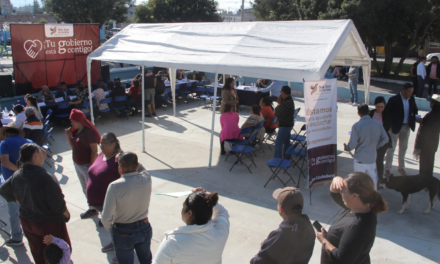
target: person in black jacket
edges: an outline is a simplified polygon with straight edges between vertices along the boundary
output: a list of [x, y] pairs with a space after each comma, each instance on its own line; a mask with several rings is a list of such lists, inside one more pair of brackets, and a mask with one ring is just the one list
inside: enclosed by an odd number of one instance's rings
[[275, 110], [275, 115], [278, 119], [279, 126], [278, 133], [275, 144], [274, 158], [284, 158], [289, 159], [291, 158], [285, 155], [287, 150], [290, 146], [290, 139], [291, 131], [293, 127], [294, 123], [294, 115], [295, 107], [294, 102], [291, 96], [291, 88], [288, 86], [283, 86], [280, 95], [277, 100], [278, 104]]
[[27, 118], [25, 122], [24, 123], [23, 130], [25, 133], [25, 138], [27, 138], [31, 140], [40, 146], [44, 146], [45, 140], [42, 121], [36, 117], [34, 108], [29, 107], [25, 109], [25, 113]]
[[416, 120], [421, 124], [418, 130], [414, 150], [414, 155], [419, 161], [419, 175], [433, 176], [434, 164], [435, 158], [435, 154], [437, 151], [439, 142], [440, 124], [440, 95], [433, 95], [432, 97], [428, 97], [427, 100], [430, 101], [430, 107], [433, 109], [423, 117], [423, 119]]
[[70, 237], [67, 230], [66, 223], [70, 218], [61, 188], [55, 178], [46, 171], [42, 166], [47, 154], [43, 149], [32, 143], [27, 143], [22, 146], [20, 150], [20, 155], [17, 164], [18, 170], [7, 180], [3, 184], [0, 188], [0, 195], [4, 197], [8, 202], [17, 202], [20, 206], [20, 221], [25, 235], [29, 243], [32, 255], [36, 264], [45, 264], [44, 249], [46, 245], [41, 242], [48, 233], [62, 239], [68, 243], [71, 249]]
[[370, 176], [361, 172], [355, 172], [350, 174], [344, 179], [338, 176], [334, 178], [330, 187], [330, 194], [332, 198], [344, 210], [334, 220], [328, 231], [322, 228], [321, 232], [316, 232], [317, 238], [322, 245], [321, 264], [370, 264], [371, 262], [369, 254], [374, 242], [376, 234], [377, 214], [387, 211], [387, 205], [380, 193], [374, 190], [374, 183]]
[[[121, 116], [121, 114], [120, 109], [116, 109], [124, 106], [127, 108], [127, 112], [129, 107], [128, 100], [115, 102], [115, 97], [124, 96], [126, 96], [125, 88], [122, 86], [121, 81], [119, 77], [115, 77], [117, 78], [114, 78], [114, 86], [112, 90], [111, 91], [110, 96], [112, 97], [113, 101], [111, 104], [111, 107], [117, 116]], [[121, 109], [124, 110], [126, 109]]]
[[249, 261], [252, 264], [273, 264], [277, 263], [302, 264], [308, 264], [312, 255], [315, 242], [315, 236], [313, 228], [307, 215], [302, 214], [303, 202], [303, 197], [299, 189], [292, 187], [287, 187], [282, 189], [281, 188], [274, 191], [273, 196], [278, 202], [278, 212], [283, 219], [278, 229], [271, 232], [266, 240], [262, 244], [261, 248], [257, 255]]
[[64, 98], [64, 101], [68, 101], [70, 99], [67, 97], [75, 95], [74, 93], [67, 88], [67, 84], [65, 82], [61, 82], [60, 84], [60, 88], [55, 92], [55, 98], [60, 98], [60, 97]]
[[389, 133], [391, 127], [392, 117], [389, 112], [384, 110], [386, 103], [383, 96], [377, 96], [374, 103], [376, 108], [369, 113], [370, 117], [375, 120], [379, 122], [383, 125], [384, 129], [386, 132], [389, 139], [388, 143], [381, 147], [377, 149], [376, 164], [377, 170], [378, 184], [377, 189], [383, 187], [382, 180], [383, 182], [384, 164], [384, 157], [387, 150], [392, 147], [392, 142]]
[[431, 96], [432, 94], [432, 87], [433, 89], [434, 94], [437, 94], [437, 89], [438, 81], [440, 77], [440, 68], [438, 64], [438, 58], [437, 56], [433, 56], [431, 59], [431, 63], [426, 67], [427, 76], [428, 80], [428, 87], [429, 85], [428, 91], [428, 95]]
[[399, 141], [398, 170], [401, 175], [406, 175], [405, 166], [405, 156], [407, 149], [410, 130], [415, 131], [415, 117], [418, 113], [418, 110], [413, 93], [414, 88], [412, 83], [404, 83], [401, 93], [391, 97], [385, 107], [385, 110], [390, 113], [392, 117], [391, 128], [389, 132], [392, 142], [392, 147], [387, 150], [385, 170], [385, 176], [389, 176], [392, 165], [394, 153], [398, 141]]

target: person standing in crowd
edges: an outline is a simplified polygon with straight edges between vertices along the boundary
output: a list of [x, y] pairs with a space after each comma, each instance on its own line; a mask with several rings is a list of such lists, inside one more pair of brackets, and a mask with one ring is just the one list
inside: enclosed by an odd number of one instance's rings
[[181, 213], [182, 219], [186, 226], [182, 226], [165, 233], [165, 237], [162, 241], [156, 253], [153, 264], [181, 264], [185, 263], [200, 264], [216, 264], [222, 262], [222, 254], [229, 235], [229, 229], [230, 225], [228, 212], [218, 201], [219, 197], [217, 192], [207, 193], [204, 188], [198, 187], [184, 201]]
[[315, 233], [307, 215], [302, 214], [304, 203], [302, 193], [298, 188], [291, 187], [275, 190], [272, 197], [278, 201], [278, 213], [283, 219], [278, 229], [271, 232], [266, 240], [262, 243], [261, 248], [257, 255], [249, 261], [252, 264], [269, 264], [278, 263], [305, 264], [309, 263], [312, 255], [315, 242]]
[[[151, 264], [152, 256], [150, 248], [152, 235], [152, 229], [148, 220], [148, 216], [152, 185], [151, 176], [144, 170], [140, 172], [137, 171], [139, 166], [137, 155], [131, 152], [124, 152], [119, 155], [118, 168], [121, 178], [109, 184], [105, 198], [102, 216], [102, 223], [106, 229], [111, 231], [117, 259], [119, 263], [130, 264], [134, 264], [134, 256], [133, 252], [135, 249], [140, 264]], [[127, 237], [132, 237], [132, 239], [127, 240]]]
[[330, 188], [330, 194], [335, 203], [344, 209], [334, 220], [328, 231], [322, 228], [322, 232], [316, 232], [317, 239], [322, 245], [321, 264], [336, 264], [343, 263], [370, 264], [370, 252], [375, 240], [377, 221], [377, 214], [387, 211], [387, 205], [380, 193], [374, 190], [374, 184], [370, 177], [366, 174], [361, 172], [355, 172], [350, 174], [344, 179], [338, 176], [333, 179]]
[[416, 61], [412, 66], [410, 70], [410, 74], [412, 78], [412, 81], [414, 89], [413, 96], [417, 95], [415, 93], [415, 92], [418, 86], [417, 68], [417, 67], [420, 62], [422, 57], [421, 56], [417, 56]]
[[426, 71], [428, 79], [428, 84], [429, 86], [428, 91], [428, 95], [431, 96], [434, 92], [434, 94], [438, 94], [437, 93], [438, 80], [440, 76], [440, 67], [438, 67], [438, 57], [434, 55], [431, 59], [431, 63], [426, 67]]
[[[98, 145], [101, 139], [99, 132], [95, 126], [87, 119], [83, 112], [73, 108], [70, 117], [72, 127], [65, 129], [66, 138], [69, 145], [72, 149], [72, 157], [75, 169], [83, 191], [86, 195], [86, 189], [89, 178], [87, 172], [91, 164], [94, 163], [98, 155]], [[89, 208], [88, 210], [80, 215], [82, 219], [88, 218], [98, 214], [97, 209]]]
[[400, 94], [391, 97], [385, 107], [385, 110], [391, 114], [392, 118], [391, 130], [389, 134], [392, 141], [392, 148], [387, 149], [385, 169], [385, 176], [389, 176], [391, 169], [395, 150], [397, 145], [397, 141], [399, 141], [398, 170], [401, 175], [406, 175], [405, 166], [405, 157], [408, 145], [410, 130], [415, 131], [415, 117], [418, 113], [418, 109], [415, 100], [414, 96], [412, 96], [414, 88], [411, 83], [405, 83]]
[[[246, 119], [245, 123], [242, 124], [241, 129], [248, 127], [256, 126], [259, 122], [264, 122], [264, 119], [260, 112], [260, 107], [257, 105], [253, 105], [251, 108], [251, 112], [250, 116]], [[255, 140], [261, 142], [263, 139], [265, 131], [264, 127], [262, 127], [257, 133]], [[250, 133], [246, 135], [242, 135], [245, 137], [250, 137]]]
[[47, 154], [42, 148], [32, 143], [22, 145], [17, 163], [18, 170], [0, 187], [0, 194], [10, 203], [16, 203], [19, 208], [19, 213], [24, 233], [28, 241], [35, 264], [46, 264], [44, 253], [45, 246], [42, 242], [44, 238], [47, 234], [51, 234], [64, 240], [71, 246], [70, 240], [66, 225], [70, 218], [70, 214], [67, 208], [62, 191], [58, 183], [53, 176], [48, 173], [42, 166]]
[[220, 112], [223, 114], [225, 111], [225, 105], [229, 103], [232, 107], [232, 111], [239, 113], [239, 100], [237, 92], [235, 89], [235, 83], [233, 78], [227, 78], [223, 87], [222, 92], [222, 98]]
[[265, 132], [268, 133], [273, 133], [278, 125], [276, 123], [272, 124], [271, 123], [274, 118], [275, 118], [275, 114], [272, 107], [272, 100], [267, 96], [263, 98], [261, 98], [260, 103], [261, 108], [260, 112], [263, 117], [266, 121], [264, 126], [265, 128]]
[[278, 129], [278, 134], [275, 143], [275, 149], [274, 158], [284, 158], [289, 159], [291, 158], [285, 155], [287, 150], [290, 146], [290, 139], [291, 131], [293, 127], [294, 115], [294, 111], [295, 107], [294, 102], [291, 96], [291, 88], [288, 86], [283, 86], [280, 95], [277, 99], [278, 105], [275, 110], [275, 116], [278, 117], [279, 128]]
[[[105, 197], [109, 184], [121, 177], [118, 170], [118, 164], [116, 160], [117, 155], [122, 152], [119, 141], [114, 133], [106, 133], [102, 135], [100, 146], [102, 151], [98, 156], [93, 164], [89, 168], [87, 172], [88, 176], [89, 176], [86, 189], [86, 195], [89, 207], [98, 211], [102, 214]], [[110, 242], [102, 248], [103, 252], [109, 251], [113, 249], [113, 242]], [[101, 219], [98, 224], [102, 226]]]
[[39, 93], [38, 101], [41, 102], [49, 103], [54, 102], [54, 97], [52, 93], [50, 91], [49, 87], [46, 85], [44, 85]]
[[14, 106], [13, 111], [16, 117], [15, 122], [14, 122], [17, 128], [21, 130], [23, 129], [24, 123], [26, 119], [26, 115], [24, 110], [25, 110], [24, 106], [18, 104]]
[[240, 129], [238, 125], [239, 121], [239, 116], [236, 112], [232, 111], [232, 107], [230, 104], [226, 104], [224, 108], [224, 111], [220, 117], [221, 130], [220, 135], [221, 151], [221, 155], [225, 155], [226, 154], [225, 147], [224, 148], [225, 141], [236, 141], [240, 134]]
[[348, 83], [350, 91], [351, 97], [351, 102], [353, 106], [358, 106], [358, 94], [357, 89], [359, 77], [359, 66], [351, 66], [348, 71], [347, 75], [349, 78]]
[[384, 97], [378, 96], [375, 100], [374, 105], [375, 103], [375, 109], [369, 112], [370, 117], [375, 120], [382, 124], [385, 131], [386, 131], [388, 138], [388, 143], [377, 149], [376, 156], [376, 165], [377, 169], [378, 185], [377, 183], [378, 189], [382, 186], [384, 170], [384, 157], [387, 150], [392, 147], [392, 142], [389, 133], [391, 126], [392, 117], [390, 113], [384, 110], [386, 103]]
[[419, 174], [427, 176], [433, 176], [435, 156], [435, 154], [437, 151], [439, 142], [440, 124], [440, 95], [435, 94], [431, 97], [426, 98], [430, 103], [431, 111], [424, 116], [423, 119], [419, 119], [417, 120], [420, 124], [417, 134], [414, 150], [414, 154], [415, 158], [419, 160]]
[[417, 97], [422, 98], [423, 96], [424, 91], [425, 87], [425, 81], [427, 76], [425, 64], [426, 62], [426, 57], [422, 57], [420, 62], [417, 67], [417, 71], [418, 83], [416, 95]]
[[34, 108], [36, 117], [40, 120], [43, 120], [43, 115], [42, 115], [40, 107], [38, 105], [37, 99], [32, 95], [31, 94], [27, 94], [24, 98], [28, 109], [28, 107]]
[[[33, 143], [31, 140], [23, 138], [25, 133], [21, 130], [15, 127], [14, 123], [7, 124], [7, 126], [0, 128], [0, 153], [1, 169], [4, 180], [8, 180], [18, 169], [16, 165], [20, 155], [20, 148], [27, 143]], [[19, 211], [20, 205], [13, 200], [12, 202], [8, 202], [8, 211], [11, 228], [11, 237], [7, 240], [5, 244], [12, 247], [23, 245], [22, 239], [23, 235], [21, 227], [20, 228]], [[1, 194], [2, 195], [6, 200], [6, 197]]]
[[[162, 82], [162, 71], [159, 71], [154, 78], [155, 79], [149, 78], [148, 77], [148, 82], [144, 83], [149, 86], [145, 86], [145, 100], [148, 101], [147, 106], [148, 114], [144, 115], [147, 117], [151, 117], [156, 116], [155, 105], [155, 88], [158, 83]], [[154, 80], [152, 84], [150, 80]]]
[[350, 138], [348, 145], [344, 145], [344, 150], [349, 151], [355, 149], [354, 160], [354, 172], [362, 172], [368, 174], [372, 179], [374, 183], [374, 189], [377, 189], [377, 179], [376, 162], [377, 150], [389, 142], [389, 138], [382, 124], [372, 119], [369, 115], [369, 107], [365, 104], [360, 104], [358, 107], [358, 114], [361, 120], [353, 125]]
[[43, 124], [41, 120], [36, 117], [35, 113], [35, 109], [28, 107], [30, 108], [26, 108], [25, 113], [27, 118], [24, 124], [23, 129], [25, 135], [24, 137], [31, 140], [37, 144], [37, 145], [42, 146], [45, 142], [45, 138], [43, 128]]
[[270, 92], [270, 99], [273, 101], [277, 100], [281, 93], [282, 86], [280, 81], [274, 80], [273, 80], [270, 85], [267, 86], [267, 88], [259, 88], [256, 92], [256, 93], [261, 92], [263, 93]]
[[61, 82], [60, 84], [60, 88], [57, 90], [55, 94], [55, 98], [62, 98], [65, 100], [63, 101], [68, 101], [69, 97], [69, 96], [76, 95], [73, 92], [68, 89], [67, 88], [67, 84], [65, 82]]

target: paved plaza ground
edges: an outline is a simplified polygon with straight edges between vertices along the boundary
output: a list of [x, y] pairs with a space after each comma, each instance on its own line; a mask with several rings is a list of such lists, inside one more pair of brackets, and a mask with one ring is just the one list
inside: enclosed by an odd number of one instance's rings
[[[107, 121], [103, 124], [97, 123], [100, 133], [113, 132], [119, 137], [123, 150], [136, 152], [141, 162], [154, 178], [149, 217], [153, 230], [151, 250], [154, 256], [166, 231], [183, 225], [180, 214], [185, 197], [175, 198], [156, 194], [184, 191], [200, 186], [219, 193], [221, 202], [229, 212], [231, 225], [229, 237], [223, 255], [223, 263], [230, 264], [247, 263], [258, 251], [262, 242], [272, 230], [277, 228], [282, 219], [276, 211], [277, 203], [271, 196], [273, 191], [283, 186], [278, 180], [272, 181], [264, 189], [263, 186], [271, 174], [269, 168], [265, 165], [266, 161], [273, 157], [273, 149], [264, 148], [265, 153], [259, 151], [256, 158], [257, 168], [252, 167], [252, 174], [243, 166], [237, 166], [229, 173], [233, 158], [224, 161], [225, 156], [220, 156], [219, 134], [221, 130], [219, 120], [220, 114], [216, 116], [213, 158], [213, 167], [208, 169], [211, 111], [198, 106], [198, 100], [177, 106], [177, 116], [173, 117], [171, 108], [157, 110], [158, 118], [146, 118], [146, 153], [141, 152], [141, 116], [119, 119], [114, 123]], [[440, 263], [440, 233], [439, 229], [440, 213], [439, 207], [432, 211], [430, 215], [423, 214], [428, 205], [428, 194], [423, 192], [412, 195], [409, 209], [402, 215], [396, 213], [401, 206], [401, 195], [393, 190], [381, 189], [380, 192], [389, 204], [389, 211], [378, 216], [377, 237], [371, 253], [372, 263]], [[72, 260], [76, 263], [109, 263], [115, 252], [102, 253], [100, 247], [110, 242], [110, 233], [98, 225], [98, 218], [81, 220], [79, 215], [87, 209], [87, 203], [74, 169], [71, 157], [71, 151], [65, 139], [64, 133], [55, 127], [54, 134], [55, 141], [52, 148], [56, 162], [54, 168], [47, 168], [49, 172], [55, 175], [61, 184], [72, 220], [67, 224], [73, 247]], [[301, 179], [300, 186], [305, 198], [304, 212], [313, 220], [319, 220], [327, 229], [335, 217], [341, 209], [330, 199], [328, 186], [317, 187], [312, 195], [312, 205], [310, 205], [309, 192], [305, 187], [306, 182]], [[338, 175], [345, 176], [353, 170], [353, 161], [349, 154], [342, 151], [344, 142], [348, 142], [349, 138], [348, 132], [358, 119], [356, 108], [344, 103], [338, 103]], [[24, 247], [10, 248], [4, 245], [5, 236], [2, 232], [0, 258], [6, 263], [17, 263], [24, 264], [33, 263], [27, 241]], [[411, 175], [418, 173], [418, 162], [411, 157], [416, 133], [411, 133], [408, 152], [406, 156], [407, 172]], [[302, 98], [295, 98], [296, 107], [301, 107], [295, 128], [299, 129], [304, 121], [304, 106]], [[310, 263], [319, 263], [321, 246], [317, 240]], [[0, 218], [8, 222], [7, 206], [2, 198], [3, 204], [0, 208]], [[250, 107], [242, 107], [240, 114], [241, 125], [250, 113]], [[440, 153], [436, 157], [435, 177], [440, 177]], [[296, 181], [298, 177], [298, 170], [289, 169]], [[395, 165], [392, 170], [397, 174]]]

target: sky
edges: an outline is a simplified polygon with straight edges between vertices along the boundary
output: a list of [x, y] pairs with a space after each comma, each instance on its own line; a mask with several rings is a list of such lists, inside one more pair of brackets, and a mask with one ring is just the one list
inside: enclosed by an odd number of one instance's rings
[[[216, 0], [219, 4], [219, 8], [222, 9], [233, 11], [235, 11], [240, 8], [242, 1], [240, 0]], [[18, 7], [26, 5], [33, 4], [33, 0], [11, 0], [12, 5], [16, 7]], [[251, 7], [249, 0], [245, 0], [245, 8], [247, 8]], [[136, 4], [140, 4], [146, 0], [136, 0]], [[40, 3], [41, 5], [41, 0], [38, 0]]]

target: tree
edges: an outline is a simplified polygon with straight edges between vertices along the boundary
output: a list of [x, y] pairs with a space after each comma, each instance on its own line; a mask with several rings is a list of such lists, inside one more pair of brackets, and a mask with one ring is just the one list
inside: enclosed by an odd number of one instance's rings
[[55, 15], [57, 20], [67, 23], [99, 23], [101, 26], [105, 21], [112, 20], [116, 20], [117, 24], [123, 22], [128, 9], [127, 6], [130, 0], [46, 0], [45, 5], [50, 12]]
[[255, 0], [252, 4], [253, 9], [254, 13], [258, 20], [266, 20], [270, 21], [283, 20], [296, 20], [300, 19], [297, 8], [296, 1], [288, 0]]
[[38, 23], [45, 24], [47, 23], [47, 20], [44, 18], [40, 18], [38, 21]]
[[33, 14], [41, 14], [43, 13], [39, 3], [37, 0], [34, 0], [33, 5]]
[[137, 6], [135, 12], [135, 18], [136, 22], [145, 23], [181, 22], [210, 22], [221, 21], [221, 18], [217, 12], [217, 2], [212, 0], [149, 0], [148, 2]]

